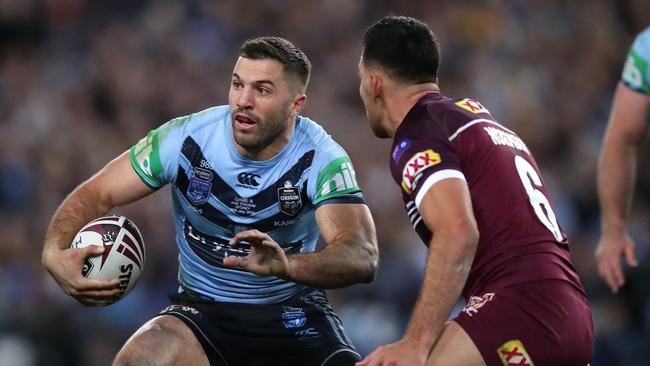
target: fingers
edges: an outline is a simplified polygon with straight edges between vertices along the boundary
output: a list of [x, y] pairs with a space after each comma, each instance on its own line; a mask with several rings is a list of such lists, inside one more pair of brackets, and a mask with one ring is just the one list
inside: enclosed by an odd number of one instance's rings
[[624, 283], [624, 277], [620, 265], [619, 255], [612, 256], [610, 255], [604, 255], [599, 258], [598, 263], [598, 271], [601, 278], [603, 278], [613, 293], [616, 293], [621, 285]]
[[229, 242], [230, 245], [234, 245], [238, 244], [242, 241], [250, 241], [248, 242], [260, 241], [271, 238], [268, 235], [258, 230], [247, 230], [236, 234]]
[[625, 248], [625, 256], [627, 263], [630, 267], [636, 267], [638, 266], [638, 262], [636, 258], [635, 249], [636, 248], [632, 245], [627, 245]]
[[89, 245], [86, 247], [77, 249], [83, 254], [83, 258], [85, 259], [85, 258], [97, 256], [101, 254], [105, 251], [105, 247], [102, 245]]
[[247, 257], [229, 256], [225, 257], [224, 256], [223, 263], [224, 265], [229, 267], [240, 268], [246, 268], [247, 264]]

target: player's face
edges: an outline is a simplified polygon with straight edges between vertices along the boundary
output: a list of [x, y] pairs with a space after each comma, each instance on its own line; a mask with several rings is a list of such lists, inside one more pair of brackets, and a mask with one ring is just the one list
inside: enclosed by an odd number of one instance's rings
[[229, 101], [232, 120], [233, 134], [235, 142], [243, 151], [247, 155], [253, 155], [257, 156], [266, 149], [270, 147], [278, 152], [288, 141], [292, 134], [293, 121], [300, 110], [296, 105], [296, 98], [304, 98], [304, 95], [298, 95], [288, 81], [283, 70], [283, 66], [279, 61], [268, 59], [256, 60], [240, 57], [234, 67], [229, 94]]
[[365, 106], [367, 118], [374, 133], [377, 137], [384, 138], [390, 137], [386, 129], [382, 125], [382, 117], [381, 108], [373, 94], [372, 88], [373, 88], [371, 75], [369, 71], [365, 66], [362, 59], [359, 64], [359, 75], [360, 79], [359, 94]]

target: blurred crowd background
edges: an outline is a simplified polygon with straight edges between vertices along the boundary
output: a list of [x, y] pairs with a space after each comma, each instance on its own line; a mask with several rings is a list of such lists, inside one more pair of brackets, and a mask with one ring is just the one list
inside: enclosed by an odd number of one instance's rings
[[410, 227], [388, 169], [389, 140], [380, 141], [372, 137], [358, 93], [357, 67], [362, 31], [385, 14], [413, 15], [429, 23], [443, 45], [440, 85], [446, 96], [478, 98], [498, 120], [521, 135], [537, 158], [552, 193], [559, 219], [572, 242], [572, 254], [591, 301], [597, 333], [593, 366], [650, 364], [650, 173], [644, 148], [633, 210], [632, 233], [637, 242], [640, 267], [627, 272], [627, 283], [620, 294], [613, 296], [598, 277], [592, 255], [599, 235], [599, 215], [594, 170], [614, 91], [632, 38], [650, 23], [650, 1], [464, 1], [346, 0], [182, 1], [0, 0], [0, 365], [108, 365], [128, 336], [167, 304], [166, 294], [176, 289], [177, 250], [174, 242], [168, 188], [137, 203], [114, 211], [131, 217], [142, 230], [148, 249], [148, 265], [136, 289], [119, 303], [105, 308], [86, 308], [65, 295], [40, 264], [43, 236], [55, 208], [73, 188], [157, 126], [174, 117], [226, 103], [230, 76], [240, 42], [255, 35], [281, 35], [305, 50], [314, 67], [305, 114], [318, 121], [348, 150], [377, 225], [381, 251], [380, 269], [375, 283], [330, 292], [330, 297], [353, 341], [363, 354], [402, 335], [421, 282], [426, 250]]

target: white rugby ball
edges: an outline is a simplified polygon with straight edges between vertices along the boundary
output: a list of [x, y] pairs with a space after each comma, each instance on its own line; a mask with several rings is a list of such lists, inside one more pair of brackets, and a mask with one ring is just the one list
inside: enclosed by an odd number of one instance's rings
[[92, 221], [83, 227], [75, 236], [71, 245], [72, 248], [82, 248], [91, 245], [104, 246], [105, 250], [101, 255], [87, 258], [82, 269], [82, 276], [91, 279], [120, 279], [120, 287], [123, 291], [116, 301], [122, 298], [131, 291], [137, 282], [144, 268], [145, 260], [145, 246], [141, 235], [135, 224], [125, 216], [105, 216]]

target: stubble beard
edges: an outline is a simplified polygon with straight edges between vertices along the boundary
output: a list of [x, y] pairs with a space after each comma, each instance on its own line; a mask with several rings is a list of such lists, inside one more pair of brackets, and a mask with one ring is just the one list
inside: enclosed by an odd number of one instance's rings
[[[245, 150], [251, 153], [259, 153], [274, 142], [288, 127], [289, 114], [288, 110], [290, 106], [284, 105], [277, 115], [271, 116], [265, 121], [261, 120], [256, 114], [254, 118], [257, 124], [255, 133], [247, 133], [237, 132], [234, 127], [235, 122], [234, 118], [230, 119], [233, 126], [233, 135], [236, 143]], [[240, 110], [232, 112], [233, 115]], [[252, 115], [247, 113], [250, 117]]]

